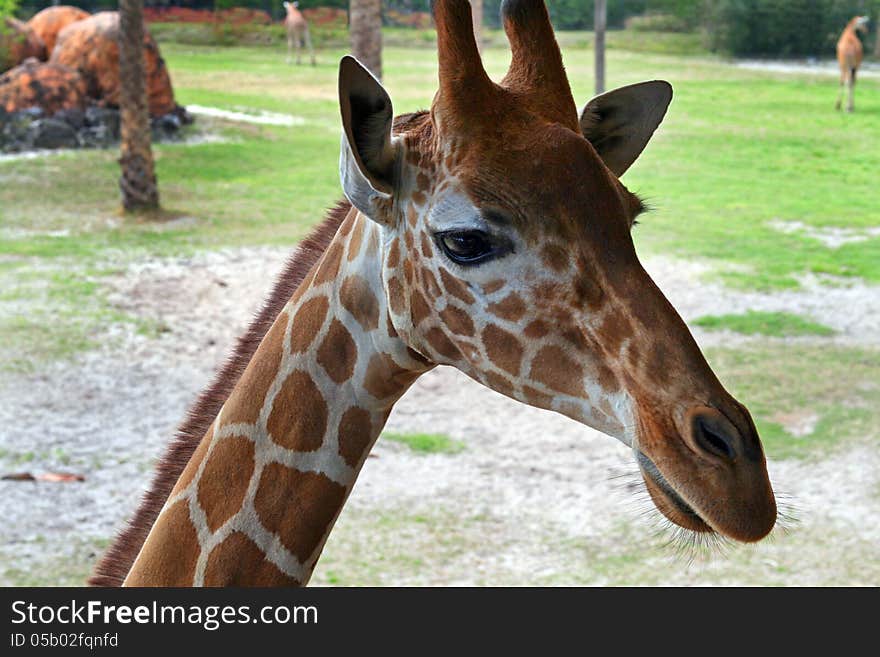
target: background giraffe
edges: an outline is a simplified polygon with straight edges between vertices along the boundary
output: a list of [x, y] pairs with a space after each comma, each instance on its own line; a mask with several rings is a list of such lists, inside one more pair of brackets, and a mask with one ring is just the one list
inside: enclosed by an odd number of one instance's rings
[[340, 63], [340, 101], [344, 133], [339, 174], [349, 203], [336, 209], [293, 261], [235, 357], [202, 399], [162, 466], [144, 507], [99, 567], [94, 583], [140, 585], [230, 585], [305, 584], [364, 461], [394, 403], [417, 377], [437, 364], [450, 364], [508, 397], [560, 412], [630, 444], [659, 511], [680, 526], [751, 542], [765, 536], [775, 524], [776, 510], [760, 443], [747, 411], [728, 394], [714, 376], [682, 321], [637, 262], [629, 230], [643, 205], [618, 179], [639, 155], [666, 112], [672, 91], [663, 81], [633, 85], [593, 99], [578, 117], [543, 2], [522, 0], [503, 4], [505, 27], [513, 52], [511, 67], [500, 86], [490, 81], [481, 65], [466, 0], [441, 0], [435, 4], [441, 84], [431, 112], [404, 116], [393, 123], [391, 100], [378, 82], [352, 57]]
[[288, 51], [287, 60], [289, 64], [292, 60], [292, 52], [295, 46], [296, 52], [296, 65], [301, 64], [301, 52], [303, 47], [307, 48], [309, 52], [312, 66], [316, 64], [308, 23], [305, 17], [298, 9], [299, 1], [290, 2], [284, 1], [283, 5], [287, 13], [284, 22], [287, 34], [287, 41]]
[[835, 107], [840, 111], [844, 90], [847, 92], [847, 111], [851, 113], [854, 109], [854, 93], [857, 71], [863, 60], [863, 47], [857, 33], [859, 31], [866, 33], [869, 20], [869, 16], [857, 16], [852, 18], [843, 31], [836, 45], [837, 57], [840, 69], [840, 85], [839, 92]]

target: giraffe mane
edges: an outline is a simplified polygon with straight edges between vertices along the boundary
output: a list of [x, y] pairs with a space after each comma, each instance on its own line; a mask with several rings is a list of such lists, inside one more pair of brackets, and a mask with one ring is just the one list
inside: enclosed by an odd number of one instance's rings
[[[264, 304], [243, 335], [239, 337], [233, 351], [210, 385], [200, 393], [156, 467], [151, 486], [145, 493], [138, 508], [104, 554], [88, 581], [90, 586], [113, 587], [121, 586], [133, 564], [169, 495], [199, 444], [240, 378], [264, 337], [282, 309], [300, 285], [308, 272], [326, 251], [352, 206], [348, 200], [342, 200], [329, 210], [321, 223], [303, 240], [289, 257]], [[394, 117], [394, 132], [415, 132], [422, 140], [430, 136], [429, 115], [425, 110]]]
[[322, 222], [305, 238], [288, 258], [283, 270], [275, 282], [270, 294], [244, 334], [239, 337], [233, 351], [210, 385], [201, 392], [157, 465], [150, 488], [144, 495], [137, 510], [102, 557], [88, 583], [92, 586], [121, 586], [170, 493], [200, 442], [243, 373], [265, 335], [284, 306], [302, 282], [307, 273], [325, 252], [352, 206], [348, 201], [339, 201], [327, 214]]

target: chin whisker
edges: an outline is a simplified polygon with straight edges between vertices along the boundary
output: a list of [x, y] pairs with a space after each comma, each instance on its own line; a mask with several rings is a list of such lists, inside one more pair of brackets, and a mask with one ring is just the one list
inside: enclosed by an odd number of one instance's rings
[[[671, 562], [682, 565], [685, 571], [706, 566], [714, 561], [727, 560], [743, 550], [755, 549], [755, 546], [737, 542], [716, 532], [699, 532], [681, 527], [670, 520], [662, 513], [650, 495], [638, 464], [633, 462], [630, 467], [623, 467], [609, 473], [607, 477], [614, 489], [621, 491], [628, 516], [647, 529], [637, 543], [644, 542], [640, 547], [659, 553]], [[774, 487], [777, 506], [777, 523], [763, 542], [778, 540], [793, 531], [799, 523], [799, 509], [791, 495]]]

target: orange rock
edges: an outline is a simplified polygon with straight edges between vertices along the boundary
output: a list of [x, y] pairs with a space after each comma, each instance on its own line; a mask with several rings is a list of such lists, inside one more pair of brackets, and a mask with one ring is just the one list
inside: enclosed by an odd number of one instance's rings
[[13, 18], [5, 18], [5, 30], [0, 30], [0, 72], [18, 65], [31, 56], [41, 60], [47, 59], [45, 45], [36, 32], [25, 23]]
[[41, 107], [48, 116], [64, 109], [84, 109], [87, 101], [86, 83], [77, 70], [58, 64], [40, 62], [33, 58], [1, 75], [0, 76], [0, 107], [11, 113], [32, 107]]
[[[117, 42], [119, 34], [119, 20], [117, 12], [101, 12], [82, 20], [70, 24], [59, 33], [51, 58], [52, 62], [76, 68], [81, 72], [87, 83], [89, 95], [102, 105], [118, 106], [120, 93], [119, 72], [119, 51]], [[172, 112], [177, 108], [169, 75], [156, 43], [145, 29], [144, 44], [147, 84], [148, 105], [151, 116], [159, 116]]]
[[46, 8], [34, 15], [27, 23], [43, 41], [49, 58], [52, 54], [58, 33], [69, 24], [88, 18], [91, 14], [74, 6], [59, 5]]

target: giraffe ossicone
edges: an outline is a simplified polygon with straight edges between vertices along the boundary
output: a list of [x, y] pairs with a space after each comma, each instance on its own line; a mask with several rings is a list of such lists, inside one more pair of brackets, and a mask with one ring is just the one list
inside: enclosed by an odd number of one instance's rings
[[682, 320], [639, 264], [629, 231], [643, 204], [618, 180], [644, 148], [666, 112], [673, 92], [665, 81], [648, 82], [603, 94], [577, 112], [543, 1], [505, 0], [501, 11], [513, 54], [510, 70], [499, 84], [486, 75], [475, 43], [468, 0], [436, 0], [434, 7], [438, 35], [439, 89], [430, 111], [394, 117], [389, 94], [354, 58], [342, 59], [338, 85], [343, 129], [339, 172], [347, 199], [303, 246], [230, 364], [203, 397], [159, 471], [145, 504], [98, 568], [94, 583], [137, 585], [305, 585], [371, 447], [395, 403], [417, 377], [438, 364], [452, 365], [483, 384], [521, 402], [559, 412], [629, 444], [657, 508], [673, 522], [696, 532], [715, 532], [740, 541], [758, 541], [775, 526], [776, 509], [761, 445], [748, 411], [728, 394], [712, 372]]

